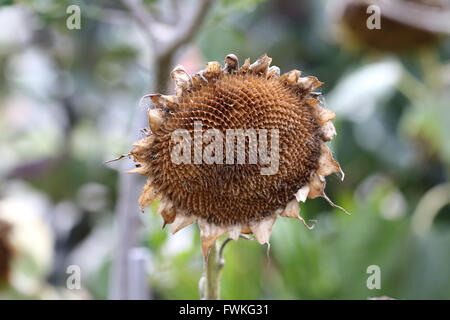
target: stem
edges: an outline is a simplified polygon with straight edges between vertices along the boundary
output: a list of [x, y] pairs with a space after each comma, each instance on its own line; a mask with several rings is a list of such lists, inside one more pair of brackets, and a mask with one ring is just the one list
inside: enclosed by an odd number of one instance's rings
[[414, 212], [412, 216], [411, 222], [411, 226], [414, 232], [418, 235], [426, 235], [431, 228], [434, 220], [442, 208], [450, 202], [450, 183], [444, 183], [433, 187], [425, 193], [419, 201]]
[[223, 258], [219, 254], [220, 250], [218, 250], [218, 244], [217, 242], [211, 247], [209, 255], [207, 259], [204, 264], [204, 278], [205, 276], [204, 285], [205, 285], [203, 298], [206, 300], [220, 300], [220, 283], [222, 271], [224, 266], [224, 262]]
[[[224, 269], [225, 261], [223, 255], [224, 247], [233, 239], [229, 237], [230, 238], [225, 239], [219, 247], [217, 240], [211, 248], [207, 259], [204, 263], [204, 268], [203, 277], [200, 279], [199, 284], [200, 298], [203, 300], [220, 300], [220, 283], [223, 267]], [[242, 233], [239, 237], [249, 241], [254, 240], [248, 236]]]

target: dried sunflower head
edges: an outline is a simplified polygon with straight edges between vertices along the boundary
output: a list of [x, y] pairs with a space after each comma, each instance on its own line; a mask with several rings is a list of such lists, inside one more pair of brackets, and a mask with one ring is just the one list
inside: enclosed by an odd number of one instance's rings
[[309, 198], [323, 197], [331, 203], [324, 193], [325, 177], [335, 172], [344, 173], [325, 144], [337, 133], [331, 121], [335, 116], [334, 112], [321, 106], [318, 93], [313, 91], [323, 84], [314, 76], [300, 77], [301, 71], [293, 70], [280, 76], [280, 69], [275, 66], [269, 67], [272, 59], [265, 54], [251, 65], [248, 58], [240, 68], [237, 56], [231, 54], [226, 57], [224, 67], [217, 62], [208, 62], [205, 69], [190, 77], [180, 65], [171, 72], [176, 88], [176, 95], [149, 94], [153, 105], [148, 111], [150, 131], [145, 131], [147, 136], [134, 144], [130, 154], [137, 164], [135, 169], [128, 171], [149, 177], [139, 200], [140, 207], [144, 208], [157, 198], [161, 199], [158, 210], [164, 220], [164, 225], [170, 222], [172, 234], [197, 220], [201, 231], [202, 249], [206, 258], [211, 246], [217, 238], [226, 233], [236, 240], [241, 233], [252, 233], [261, 244], [268, 243], [272, 226], [277, 216], [299, 218], [306, 225], [299, 215], [299, 203]]

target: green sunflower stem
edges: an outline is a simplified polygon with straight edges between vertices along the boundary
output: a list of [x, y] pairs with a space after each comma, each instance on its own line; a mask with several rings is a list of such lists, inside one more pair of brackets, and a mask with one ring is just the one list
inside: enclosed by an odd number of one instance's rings
[[219, 249], [219, 245], [217, 242], [211, 247], [208, 258], [204, 264], [204, 278], [200, 281], [204, 284], [199, 286], [204, 288], [201, 288], [201, 297], [206, 300], [220, 300], [220, 284], [222, 272], [224, 265], [224, 260]]

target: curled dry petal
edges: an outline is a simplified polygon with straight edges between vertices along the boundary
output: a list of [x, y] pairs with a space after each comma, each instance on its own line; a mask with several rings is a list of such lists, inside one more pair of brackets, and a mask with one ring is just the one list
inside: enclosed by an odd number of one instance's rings
[[158, 208], [158, 212], [157, 213], [161, 215], [163, 217], [164, 221], [162, 228], [164, 228], [166, 224], [168, 224], [172, 223], [175, 219], [176, 214], [176, 210], [172, 202], [166, 198], [165, 198], [161, 200], [161, 201]]
[[267, 77], [269, 78], [267, 79], [274, 78], [279, 78], [280, 76], [280, 68], [276, 66], [271, 66], [268, 71]]
[[259, 59], [252, 64], [250, 66], [250, 70], [256, 74], [266, 74], [268, 70], [270, 64], [272, 60], [272, 58], [270, 58], [265, 54], [263, 54]]
[[215, 61], [211, 62], [209, 62], [206, 64], [206, 68], [203, 73], [203, 76], [208, 79], [210, 79], [217, 76], [221, 73], [221, 66], [219, 62]]
[[193, 223], [197, 220], [197, 217], [193, 215], [187, 214], [188, 213], [182, 211], [178, 212], [178, 209], [174, 220], [171, 226], [171, 233], [174, 234], [183, 228]]
[[163, 109], [167, 108], [171, 109], [176, 105], [177, 97], [175, 96], [156, 94], [152, 94], [150, 95], [144, 96], [142, 99], [146, 97], [150, 97], [151, 100], [154, 105], [158, 108]]
[[149, 109], [148, 112], [148, 119], [150, 128], [152, 132], [154, 132], [158, 131], [164, 121], [164, 111], [163, 111], [160, 109]]
[[246, 59], [245, 59], [244, 63], [240, 69], [239, 70], [240, 72], [244, 74], [249, 70], [250, 66], [250, 59], [248, 58]]
[[139, 206], [142, 210], [149, 205], [156, 199], [157, 199], [159, 195], [158, 196], [157, 188], [152, 184], [150, 180], [148, 180], [144, 187], [142, 192], [139, 198]]
[[150, 171], [150, 167], [145, 165], [143, 166], [137, 166], [137, 167], [126, 171], [126, 173], [131, 174], [135, 173], [137, 174], [144, 175], [144, 176], [148, 175]]
[[176, 96], [181, 96], [184, 91], [189, 90], [192, 86], [192, 81], [191, 77], [185, 70], [182, 66], [179, 65], [175, 67], [171, 73], [171, 77], [175, 83]]
[[275, 211], [276, 216], [277, 215], [281, 215], [283, 212], [285, 208], [283, 207], [281, 207], [279, 208]]
[[226, 56], [225, 61], [225, 65], [224, 70], [229, 73], [236, 71], [239, 69], [239, 61], [236, 55], [232, 54], [230, 54]]
[[327, 121], [321, 128], [322, 132], [323, 132], [323, 136], [325, 141], [329, 141], [334, 138], [335, 135], [336, 137], [336, 130], [333, 123], [331, 121]]
[[242, 229], [241, 225], [237, 224], [229, 227], [228, 228], [229, 235], [231, 239], [236, 240], [238, 239], [241, 233], [241, 229]]
[[282, 213], [281, 216], [283, 217], [298, 218], [300, 209], [299, 202], [295, 199], [293, 199], [287, 204], [285, 209]]
[[264, 244], [269, 243], [269, 239], [271, 234], [272, 228], [273, 225], [276, 219], [276, 214], [269, 216], [260, 221], [255, 222], [251, 222], [249, 227], [256, 238], [260, 244]]
[[115, 162], [120, 160], [126, 157], [131, 155], [131, 153], [124, 155], [120, 155], [120, 156], [110, 160], [108, 160], [104, 162], [105, 164]]
[[280, 78], [281, 81], [286, 82], [290, 85], [293, 86], [296, 84], [301, 74], [301, 71], [297, 70], [294, 69], [282, 75]]
[[322, 151], [321, 155], [319, 159], [319, 166], [317, 170], [318, 175], [327, 176], [333, 173], [342, 171], [339, 164], [334, 160], [330, 149], [324, 144], [322, 144]]
[[318, 105], [321, 102], [317, 99], [305, 99], [305, 101], [310, 107], [314, 107]]
[[334, 111], [324, 108], [320, 106], [316, 105], [314, 108], [314, 110], [318, 123], [319, 126], [321, 126], [328, 122], [329, 121], [334, 119], [335, 118], [335, 114]]
[[198, 222], [202, 244], [202, 249], [205, 259], [208, 255], [209, 251], [211, 247], [217, 239], [228, 231], [225, 227], [215, 225], [214, 223], [210, 223], [203, 219], [199, 219]]
[[295, 196], [298, 202], [305, 202], [309, 193], [310, 189], [309, 185], [306, 185], [304, 186], [298, 190]]
[[312, 76], [308, 76], [308, 77], [299, 78], [297, 81], [297, 84], [301, 89], [309, 91], [312, 91], [323, 85], [323, 82], [319, 81], [316, 77]]
[[129, 153], [138, 153], [142, 150], [147, 150], [152, 145], [154, 140], [154, 136], [150, 136], [137, 141], [132, 144], [133, 148], [131, 152]]
[[242, 224], [241, 227], [241, 234], [251, 234], [252, 232], [249, 226], [247, 225], [249, 224]]
[[341, 210], [348, 215], [351, 215], [351, 213], [350, 213], [342, 207], [333, 203], [325, 193], [323, 193], [322, 196], [331, 206], [337, 208]]
[[300, 209], [299, 202], [295, 199], [294, 199], [287, 204], [285, 209], [281, 215], [283, 217], [295, 218], [300, 220], [304, 226], [310, 230], [314, 228], [314, 224], [310, 227], [306, 222], [299, 214]]
[[324, 177], [319, 175], [318, 174], [314, 172], [311, 176], [311, 178], [309, 182], [309, 185], [310, 191], [308, 195], [308, 198], [313, 199], [321, 195], [322, 197], [325, 186], [326, 183]]
[[129, 155], [132, 155], [135, 159], [136, 162], [142, 162], [149, 151], [154, 142], [155, 138], [154, 136], [150, 136], [143, 139], [139, 140], [134, 143], [133, 142], [133, 147]]

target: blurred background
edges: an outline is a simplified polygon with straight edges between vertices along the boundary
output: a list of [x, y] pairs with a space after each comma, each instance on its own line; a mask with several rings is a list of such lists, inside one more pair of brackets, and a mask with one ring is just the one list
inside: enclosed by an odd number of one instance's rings
[[[319, 221], [312, 232], [297, 221], [279, 218], [273, 228], [269, 265], [265, 248], [254, 241], [229, 242], [225, 250], [226, 263], [222, 280], [222, 299], [363, 299], [386, 296], [398, 299], [450, 299], [450, 33], [449, 0], [369, 1], [280, 0], [92, 1], [2, 0], [0, 12], [0, 299], [106, 299], [110, 298], [199, 299], [198, 285], [203, 265], [198, 228], [195, 224], [171, 236], [156, 213], [157, 202], [140, 214], [136, 201], [144, 181], [137, 177], [126, 176], [121, 172], [134, 166], [128, 159], [105, 165], [106, 161], [127, 153], [145, 125], [144, 108], [138, 106], [142, 95], [152, 92], [172, 93], [168, 72], [178, 63], [192, 73], [202, 69], [206, 61], [223, 61], [227, 53], [234, 53], [243, 61], [248, 56], [253, 61], [266, 51], [283, 73], [296, 68], [323, 81], [324, 104], [338, 114], [335, 123], [339, 135], [330, 144], [347, 177], [342, 183], [336, 175], [327, 179], [328, 196], [353, 214], [349, 217], [319, 198], [302, 205], [302, 217]], [[377, 10], [367, 13], [368, 4], [381, 5], [381, 29], [370, 30], [365, 23]], [[382, 288], [369, 290], [367, 267], [380, 266]], [[80, 28], [73, 28], [75, 11], [67, 9], [73, 4], [79, 7]], [[78, 275], [82, 284], [73, 286], [73, 277]]]

